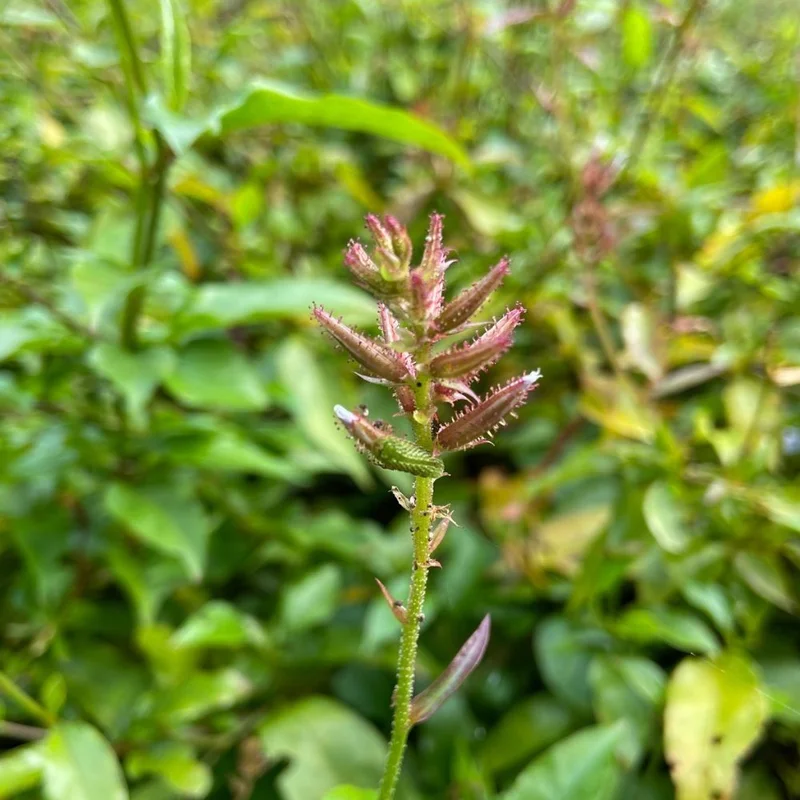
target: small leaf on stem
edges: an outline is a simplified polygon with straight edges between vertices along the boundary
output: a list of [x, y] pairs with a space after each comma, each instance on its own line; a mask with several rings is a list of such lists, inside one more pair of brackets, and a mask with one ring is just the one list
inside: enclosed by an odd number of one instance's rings
[[407, 620], [407, 610], [400, 601], [394, 599], [384, 584], [378, 579], [378, 578], [374, 578], [377, 584], [392, 613], [401, 624], [406, 624]]
[[410, 718], [412, 724], [423, 722], [433, 715], [450, 696], [460, 687], [480, 662], [488, 644], [490, 633], [490, 617], [487, 613], [475, 631], [467, 640], [448, 666], [432, 684], [416, 696], [412, 701]]

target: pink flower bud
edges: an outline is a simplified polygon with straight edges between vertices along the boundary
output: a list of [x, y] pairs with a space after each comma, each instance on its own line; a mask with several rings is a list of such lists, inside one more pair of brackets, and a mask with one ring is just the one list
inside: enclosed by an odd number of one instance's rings
[[315, 306], [313, 311], [314, 316], [327, 332], [347, 350], [357, 362], [373, 375], [393, 383], [399, 383], [412, 376], [408, 366], [408, 361], [400, 354], [380, 343], [355, 331], [335, 318], [320, 307]]
[[413, 248], [411, 240], [406, 228], [394, 217], [387, 214], [384, 218], [384, 223], [391, 236], [394, 252], [401, 261], [407, 268], [411, 261], [413, 253]]
[[443, 333], [455, 330], [465, 323], [475, 314], [502, 282], [509, 271], [509, 261], [504, 256], [484, 277], [462, 292], [445, 305], [435, 324], [438, 332]]
[[395, 281], [402, 279], [408, 272], [409, 263], [404, 261], [395, 251], [395, 243], [391, 233], [376, 215], [370, 214], [365, 217], [365, 221], [376, 243], [375, 255], [381, 274], [386, 280]]
[[361, 244], [355, 240], [351, 240], [344, 254], [344, 261], [354, 277], [357, 284], [377, 297], [382, 298], [394, 297], [402, 294], [405, 288], [405, 282], [401, 280], [392, 281], [386, 279], [379, 268], [367, 253]]
[[392, 344], [399, 341], [400, 335], [399, 323], [390, 310], [384, 303], [378, 303], [379, 324], [383, 335], [384, 342], [387, 344]]
[[519, 305], [507, 313], [484, 333], [472, 341], [449, 350], [435, 357], [429, 364], [430, 373], [437, 378], [449, 378], [462, 377], [466, 380], [470, 380], [497, 361], [513, 344], [513, 331], [520, 322], [524, 314], [524, 309]]
[[421, 270], [426, 277], [432, 277], [444, 272], [448, 265], [446, 261], [447, 251], [443, 245], [443, 215], [434, 212], [430, 217], [430, 223], [426, 238], [424, 251], [420, 266]]
[[437, 451], [462, 449], [482, 443], [486, 441], [485, 437], [490, 435], [499, 425], [504, 424], [504, 418], [526, 400], [528, 394], [537, 384], [541, 376], [540, 370], [532, 372], [514, 379], [501, 388], [495, 391], [478, 404], [467, 409], [437, 432], [436, 439]]
[[443, 273], [431, 276], [427, 276], [421, 267], [412, 271], [410, 278], [410, 283], [414, 317], [418, 320], [432, 321], [440, 313], [443, 299], [444, 277]]

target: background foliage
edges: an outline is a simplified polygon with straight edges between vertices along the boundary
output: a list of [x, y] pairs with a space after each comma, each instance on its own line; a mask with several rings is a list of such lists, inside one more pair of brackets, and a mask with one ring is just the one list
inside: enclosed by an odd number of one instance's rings
[[[141, 76], [114, 27], [115, 2], [6, 2], [0, 13], [0, 796], [156, 800], [176, 797], [317, 799], [339, 785], [375, 787], [385, 748], [398, 628], [377, 594], [373, 576], [402, 597], [410, 550], [404, 518], [387, 485], [403, 477], [372, 471], [332, 424], [332, 403], [368, 401], [374, 416], [396, 411], [382, 393], [357, 384], [343, 358], [330, 354], [307, 318], [312, 299], [372, 327], [371, 305], [349, 285], [339, 256], [366, 211], [390, 211], [413, 225], [418, 242], [428, 211], [447, 213], [447, 233], [458, 259], [450, 283], [465, 285], [506, 251], [513, 256], [503, 303], [521, 299], [529, 312], [507, 374], [542, 367], [541, 389], [495, 446], [451, 457], [441, 499], [454, 504], [460, 527], [451, 531], [433, 577], [419, 679], [426, 682], [444, 665], [487, 610], [494, 620], [488, 655], [466, 687], [414, 733], [402, 797], [788, 800], [800, 796], [800, 25], [793, 2], [566, 0], [563, 3], [279, 1], [126, 2]], [[148, 216], [163, 188], [163, 212], [147, 242]], [[364, 799], [370, 792], [340, 788], [326, 796]]]

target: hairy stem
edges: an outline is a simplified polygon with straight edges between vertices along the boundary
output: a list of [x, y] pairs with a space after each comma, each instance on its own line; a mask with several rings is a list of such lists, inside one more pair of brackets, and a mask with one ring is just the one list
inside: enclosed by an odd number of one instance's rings
[[[415, 505], [411, 515], [411, 527], [413, 538], [413, 558], [407, 614], [407, 621], [403, 627], [398, 658], [397, 681], [394, 697], [394, 711], [391, 738], [384, 772], [379, 791], [379, 800], [391, 800], [394, 796], [401, 770], [406, 743], [411, 726], [410, 713], [414, 687], [415, 664], [427, 583], [429, 546], [434, 479], [417, 477], [415, 484]], [[419, 380], [415, 394], [417, 407], [426, 421], [413, 421], [415, 442], [430, 452], [433, 445], [431, 418], [427, 416], [431, 410], [430, 389], [430, 379], [424, 375]]]

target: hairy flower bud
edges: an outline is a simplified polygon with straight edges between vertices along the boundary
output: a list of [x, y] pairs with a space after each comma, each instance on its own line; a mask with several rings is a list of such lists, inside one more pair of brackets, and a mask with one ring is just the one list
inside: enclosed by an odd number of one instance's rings
[[351, 240], [344, 254], [344, 262], [353, 275], [357, 284], [378, 298], [388, 298], [395, 297], [403, 293], [405, 289], [405, 280], [387, 280], [361, 244], [355, 240]]
[[477, 312], [490, 296], [500, 285], [509, 271], [509, 261], [505, 257], [481, 279], [459, 294], [455, 298], [445, 305], [435, 322], [436, 329], [440, 334], [455, 330], [468, 321], [473, 314]]
[[394, 252], [401, 261], [407, 267], [410, 265], [413, 253], [413, 248], [411, 240], [406, 228], [394, 217], [387, 214], [384, 218], [384, 223], [391, 236]]
[[[404, 259], [402, 255], [396, 252], [394, 239], [392, 233], [376, 215], [370, 214], [365, 217], [365, 221], [376, 243], [375, 255], [381, 274], [386, 280], [395, 281], [402, 279], [408, 274], [409, 262]], [[401, 248], [405, 249], [405, 245], [401, 242]]]
[[369, 422], [364, 415], [349, 410], [338, 404], [334, 409], [336, 415], [359, 446], [377, 466], [409, 473], [416, 476], [430, 478], [438, 478], [443, 474], [444, 468], [441, 460], [417, 445]]
[[409, 369], [409, 360], [385, 345], [355, 331], [335, 318], [320, 307], [314, 306], [313, 313], [316, 319], [336, 341], [340, 343], [352, 356], [359, 363], [372, 375], [393, 383], [399, 383], [412, 375]]
[[472, 341], [449, 350], [435, 357], [429, 364], [430, 373], [437, 378], [449, 378], [462, 377], [468, 380], [473, 378], [484, 369], [492, 365], [510, 348], [513, 341], [513, 331], [521, 321], [524, 314], [523, 307], [519, 305], [508, 312], [481, 335]]
[[437, 432], [435, 443], [438, 451], [463, 449], [487, 441], [484, 437], [489, 436], [503, 422], [505, 417], [526, 400], [528, 394], [536, 385], [541, 376], [541, 371], [537, 370], [512, 380], [504, 386], [486, 397], [483, 401], [467, 409]]
[[430, 278], [437, 276], [444, 271], [449, 264], [446, 260], [447, 252], [443, 245], [442, 233], [444, 216], [433, 212], [430, 217], [430, 222], [420, 268], [425, 277]]

